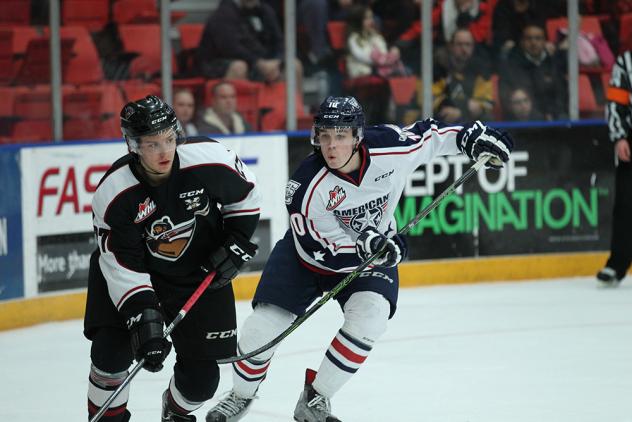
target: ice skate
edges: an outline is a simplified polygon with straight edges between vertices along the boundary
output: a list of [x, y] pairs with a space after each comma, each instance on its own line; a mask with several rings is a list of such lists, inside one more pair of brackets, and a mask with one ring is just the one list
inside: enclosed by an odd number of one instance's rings
[[294, 412], [294, 420], [301, 422], [342, 422], [338, 418], [332, 415], [330, 401], [327, 397], [321, 395], [312, 387], [312, 383], [316, 375], [316, 371], [307, 368], [306, 375], [305, 387], [299, 399]]
[[169, 404], [168, 395], [167, 389], [163, 394], [162, 399], [162, 413], [161, 422], [196, 422], [196, 417], [192, 415], [185, 415], [179, 414], [174, 411]]
[[609, 287], [617, 287], [622, 279], [618, 277], [615, 270], [609, 267], [605, 267], [598, 272], [596, 276], [598, 281], [602, 286]]
[[232, 390], [223, 398], [207, 413], [206, 422], [235, 422], [241, 420], [247, 413], [252, 402], [255, 397], [245, 398], [240, 397]]

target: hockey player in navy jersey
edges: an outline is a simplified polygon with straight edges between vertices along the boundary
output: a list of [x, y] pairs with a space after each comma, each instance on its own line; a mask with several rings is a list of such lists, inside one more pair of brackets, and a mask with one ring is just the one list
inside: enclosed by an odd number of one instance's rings
[[[315, 152], [304, 160], [287, 184], [285, 199], [292, 227], [275, 246], [265, 267], [253, 300], [254, 311], [245, 321], [240, 333], [238, 352], [244, 353], [257, 349], [284, 331], [319, 296], [332, 288], [370, 256], [386, 244], [386, 252], [335, 297], [344, 313], [344, 322], [330, 344], [318, 371], [307, 369], [305, 386], [294, 411], [294, 419], [301, 422], [335, 422], [340, 420], [331, 414], [330, 400], [364, 363], [396, 310], [398, 291], [398, 264], [406, 255], [406, 241], [397, 234], [394, 212], [407, 178], [416, 168], [437, 156], [465, 153], [474, 161], [490, 155], [489, 166], [500, 168], [509, 158], [514, 143], [508, 135], [478, 122], [465, 126], [447, 126], [430, 118], [401, 129], [390, 124], [364, 128], [363, 110], [354, 97], [329, 97], [322, 104], [314, 120], [311, 139]], [[233, 389], [207, 415], [206, 422], [233, 422], [241, 419], [251, 405], [260, 384], [265, 379], [276, 346], [258, 355], [233, 364]]]
[[[154, 95], [141, 100], [129, 103], [121, 110], [121, 127], [130, 153], [116, 161], [100, 182], [93, 199], [93, 219], [98, 248], [91, 257], [84, 334], [91, 342], [91, 365], [88, 390], [88, 415], [92, 418], [126, 377], [133, 359], [145, 359], [144, 368], [153, 372], [160, 370], [173, 345], [163, 337], [164, 323], [172, 321], [209, 271], [214, 270], [216, 274], [210, 285], [171, 334], [176, 357], [173, 375], [163, 395], [162, 422], [196, 421], [190, 414], [215, 394], [219, 379], [219, 369], [215, 359], [233, 356], [236, 348], [236, 321], [233, 290], [230, 282], [245, 262], [256, 253], [256, 245], [249, 242], [259, 219], [259, 194], [253, 174], [246, 168], [234, 152], [206, 137], [183, 138], [183, 132], [172, 108]], [[129, 389], [127, 385], [105, 412], [101, 421], [124, 422], [131, 418], [127, 406]]]

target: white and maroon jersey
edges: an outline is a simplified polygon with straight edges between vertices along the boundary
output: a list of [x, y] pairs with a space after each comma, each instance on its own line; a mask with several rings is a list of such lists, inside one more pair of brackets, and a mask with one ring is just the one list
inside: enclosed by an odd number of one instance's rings
[[94, 195], [92, 204], [94, 229], [97, 236], [100, 269], [106, 281], [110, 298], [119, 311], [126, 302], [133, 301], [150, 305], [156, 302], [152, 280], [155, 276], [174, 284], [197, 285], [202, 280], [200, 267], [208, 258], [212, 250], [223, 244], [227, 232], [235, 231], [248, 238], [252, 236], [259, 218], [260, 197], [254, 176], [234, 152], [226, 149], [222, 144], [204, 137], [194, 137], [177, 148], [170, 177], [159, 186], [150, 186], [138, 171], [136, 158], [129, 154], [116, 161], [101, 181]]
[[366, 128], [363, 141], [360, 146], [361, 166], [359, 170], [350, 174], [345, 174], [328, 168], [320, 153], [312, 154], [303, 161], [286, 185], [286, 205], [290, 216], [291, 228], [298, 257], [304, 265], [314, 271], [325, 273], [351, 272], [362, 262], [356, 253], [355, 241], [360, 233], [368, 227], [373, 227], [390, 238], [397, 230], [394, 213], [408, 177], [419, 165], [431, 162], [435, 156], [459, 154], [456, 138], [463, 126], [447, 126], [435, 120], [428, 119], [403, 128], [392, 125], [383, 125]]

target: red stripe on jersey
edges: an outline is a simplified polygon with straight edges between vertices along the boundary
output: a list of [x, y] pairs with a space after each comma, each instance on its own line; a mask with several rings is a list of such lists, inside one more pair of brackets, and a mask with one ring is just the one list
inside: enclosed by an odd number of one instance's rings
[[223, 214], [223, 216], [231, 215], [232, 214], [247, 213], [256, 212], [260, 212], [260, 208], [255, 208], [257, 209], [250, 209], [242, 210], [230, 211]]
[[141, 285], [133, 288], [129, 290], [124, 294], [116, 305], [117, 310], [121, 304], [122, 303], [130, 296], [135, 292], [141, 289], [149, 289], [153, 291], [153, 287], [149, 285]]
[[309, 195], [308, 200], [306, 206], [305, 213], [304, 213], [306, 218], [308, 218], [309, 208], [310, 203], [312, 199], [314, 192], [315, 192], [318, 185], [324, 179], [328, 172], [329, 171], [325, 171], [323, 175], [321, 177], [314, 185]]
[[334, 338], [331, 345], [336, 351], [342, 355], [348, 360], [355, 363], [360, 364], [366, 360], [367, 356], [364, 356], [357, 354], [349, 349], [336, 338]]
[[322, 237], [317, 230], [314, 225], [313, 220], [310, 220], [309, 219], [312, 230], [317, 237], [322, 240], [323, 240], [329, 247], [330, 243], [327, 239]]
[[258, 369], [254, 369], [249, 367], [242, 362], [244, 361], [237, 361], [236, 363], [239, 368], [245, 372], [251, 375], [258, 375], [263, 373], [266, 372], [270, 362], [266, 363], [262, 368]]

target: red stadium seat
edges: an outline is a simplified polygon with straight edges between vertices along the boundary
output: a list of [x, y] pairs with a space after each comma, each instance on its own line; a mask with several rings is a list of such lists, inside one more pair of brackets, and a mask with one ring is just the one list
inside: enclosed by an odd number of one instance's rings
[[16, 122], [13, 128], [12, 139], [17, 142], [30, 142], [47, 141], [52, 139], [52, 126], [50, 120], [24, 120]]
[[[63, 72], [63, 82], [70, 84], [82, 84], [97, 83], [103, 81], [104, 77], [99, 56], [97, 50], [87, 29], [80, 26], [65, 26], [60, 28], [60, 37], [74, 40], [72, 52], [72, 56], [69, 61]], [[48, 35], [50, 29], [46, 28], [44, 33]]]
[[327, 24], [327, 30], [329, 37], [331, 47], [335, 50], [344, 50], [346, 45], [346, 22], [342, 21], [329, 21]]
[[14, 115], [22, 119], [29, 120], [45, 120], [49, 119], [52, 113], [51, 104], [51, 99], [50, 86], [39, 86], [32, 89], [30, 88], [20, 88], [15, 91]]
[[[14, 83], [21, 85], [30, 85], [48, 83], [50, 82], [50, 42], [48, 37], [39, 37], [29, 40], [24, 59], [20, 64], [14, 79]], [[66, 69], [69, 62], [72, 56], [72, 50], [75, 40], [63, 37], [61, 39], [61, 51], [62, 71]]]
[[70, 119], [63, 122], [63, 138], [69, 140], [88, 140], [102, 137], [101, 119]]
[[5, 29], [0, 29], [0, 85], [8, 84], [11, 80], [13, 75], [13, 55], [12, 51], [13, 33], [9, 28]]
[[416, 91], [418, 81], [415, 76], [408, 76], [406, 77], [393, 77], [388, 79], [391, 91], [391, 95], [396, 105], [409, 105]]
[[119, 24], [135, 24], [158, 23], [159, 19], [159, 13], [156, 0], [118, 0], [113, 5], [113, 20]]
[[[557, 36], [557, 31], [560, 29], [568, 29], [568, 19], [564, 17], [560, 18], [547, 19], [546, 23], [546, 34], [549, 41], [555, 41]], [[580, 23], [580, 31], [597, 35], [602, 35], [601, 25], [598, 17], [594, 16], [581, 16]]]
[[180, 41], [181, 51], [179, 54], [179, 58], [181, 67], [181, 71], [189, 70], [189, 74], [196, 74], [195, 63], [195, 55], [201, 39], [202, 34], [204, 29], [204, 25], [200, 23], [188, 23], [179, 25], [178, 27], [180, 35]]
[[30, 18], [31, 0], [2, 0], [0, 3], [0, 25], [15, 26], [26, 26], [30, 24]]
[[627, 13], [620, 16], [619, 42], [619, 52], [623, 52], [628, 50], [632, 50], [632, 13]]
[[64, 26], [75, 25], [85, 27], [88, 31], [93, 32], [101, 30], [109, 20], [109, 0], [64, 0], [62, 3], [62, 21]]
[[579, 77], [578, 89], [579, 91], [579, 110], [581, 114], [592, 114], [598, 112], [600, 108], [597, 103], [594, 92], [592, 87], [591, 82], [588, 76], [584, 74], [580, 74]]
[[161, 90], [159, 86], [155, 84], [151, 83], [146, 83], [141, 80], [131, 80], [125, 81], [119, 83], [124, 95], [125, 102], [140, 100], [148, 95], [154, 95], [161, 96]]
[[[130, 68], [130, 77], [142, 77], [146, 79], [150, 79], [154, 76], [158, 75], [161, 69], [161, 59], [160, 26], [156, 24], [140, 24], [138, 25], [119, 25], [119, 33], [125, 53], [137, 53], [139, 55], [131, 61]], [[173, 72], [176, 73], [176, 65], [173, 55], [172, 60]]]

